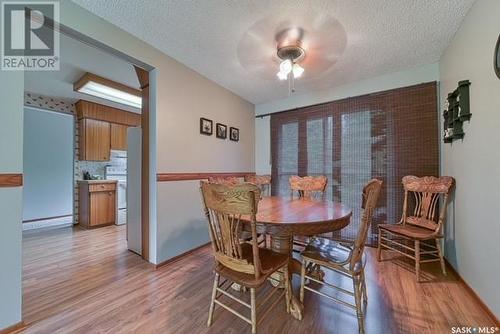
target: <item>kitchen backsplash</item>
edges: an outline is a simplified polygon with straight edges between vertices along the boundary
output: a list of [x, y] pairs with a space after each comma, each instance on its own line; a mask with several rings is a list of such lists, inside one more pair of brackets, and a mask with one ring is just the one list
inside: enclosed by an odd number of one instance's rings
[[86, 170], [87, 171], [89, 172], [91, 176], [99, 176], [99, 178], [104, 178], [105, 176], [105, 167], [110, 163], [106, 162], [83, 161], [75, 161], [75, 176], [78, 180], [82, 180], [83, 178], [83, 174]]
[[83, 172], [88, 171], [92, 176], [96, 175], [101, 178], [105, 178], [105, 170], [106, 166], [111, 165], [116, 167], [120, 167], [126, 170], [126, 151], [116, 151], [112, 150], [109, 162], [83, 161], [75, 161], [75, 177], [80, 180], [83, 179]]

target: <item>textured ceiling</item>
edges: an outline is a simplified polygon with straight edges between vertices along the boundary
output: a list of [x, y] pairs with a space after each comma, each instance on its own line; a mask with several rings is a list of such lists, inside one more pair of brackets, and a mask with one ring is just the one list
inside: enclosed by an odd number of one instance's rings
[[[275, 76], [278, 61], [275, 54], [276, 43], [274, 36], [283, 25], [305, 27], [305, 36], [314, 41], [321, 41], [325, 51], [323, 57], [332, 64], [318, 74], [320, 60], [306, 55], [304, 76], [296, 81], [296, 94], [302, 94], [438, 61], [474, 0], [231, 0], [141, 0], [72, 0], [76, 3], [154, 46], [175, 59], [251, 102], [257, 104], [286, 97], [288, 93], [287, 82], [280, 82]], [[326, 21], [335, 22], [323, 29], [322, 23]], [[316, 49], [321, 51], [322, 47], [315, 44]], [[316, 36], [322, 32], [321, 39]], [[268, 31], [261, 28], [268, 27]]]

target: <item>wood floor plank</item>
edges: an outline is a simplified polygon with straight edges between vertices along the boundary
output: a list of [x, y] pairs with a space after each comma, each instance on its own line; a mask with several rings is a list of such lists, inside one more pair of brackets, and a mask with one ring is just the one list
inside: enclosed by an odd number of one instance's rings
[[[69, 227], [38, 231], [28, 231], [23, 233], [23, 321], [27, 326], [21, 333], [250, 333], [250, 326], [231, 314], [216, 307], [212, 328], [207, 328], [206, 323], [213, 276], [211, 248], [207, 246], [175, 262], [163, 266], [156, 270], [137, 255], [126, 250], [125, 226], [110, 226], [93, 230], [84, 230]], [[430, 264], [422, 267], [424, 283], [416, 284], [412, 264], [398, 258], [377, 263], [374, 249], [367, 249], [367, 284], [369, 301], [366, 312], [366, 333], [451, 333], [451, 326], [494, 326], [494, 322], [453, 275], [445, 277], [440, 274], [438, 265]], [[259, 333], [357, 333], [357, 320], [353, 311], [306, 291], [304, 321], [297, 321], [287, 314], [284, 306], [277, 306], [259, 328]], [[350, 289], [350, 281], [328, 273], [327, 278]], [[298, 278], [294, 278], [294, 289], [297, 294]], [[388, 253], [384, 253], [384, 258], [394, 257]]]

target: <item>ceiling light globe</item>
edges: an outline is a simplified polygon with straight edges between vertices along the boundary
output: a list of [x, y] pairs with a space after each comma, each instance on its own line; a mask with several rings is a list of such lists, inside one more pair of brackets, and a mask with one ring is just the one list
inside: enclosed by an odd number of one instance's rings
[[287, 79], [288, 75], [280, 71], [280, 72], [277, 73], [277, 75], [280, 81], [281, 79], [282, 81]]
[[293, 72], [294, 78], [298, 78], [301, 77], [304, 71], [304, 67], [303, 69], [300, 65], [297, 64], [294, 64], [293, 67]]
[[290, 59], [284, 59], [280, 64], [280, 72], [286, 74], [290, 73], [292, 70], [292, 63]]

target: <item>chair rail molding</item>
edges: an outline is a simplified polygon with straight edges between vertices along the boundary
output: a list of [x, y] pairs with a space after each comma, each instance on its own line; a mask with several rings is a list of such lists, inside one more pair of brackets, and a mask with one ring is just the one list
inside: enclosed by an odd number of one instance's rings
[[0, 173], [0, 188], [5, 187], [19, 187], [23, 185], [23, 174], [19, 173]]
[[198, 172], [194, 173], [157, 173], [157, 181], [160, 182], [179, 181], [200, 180], [207, 179], [211, 177], [235, 177], [242, 178], [248, 175], [255, 175], [255, 172]]

